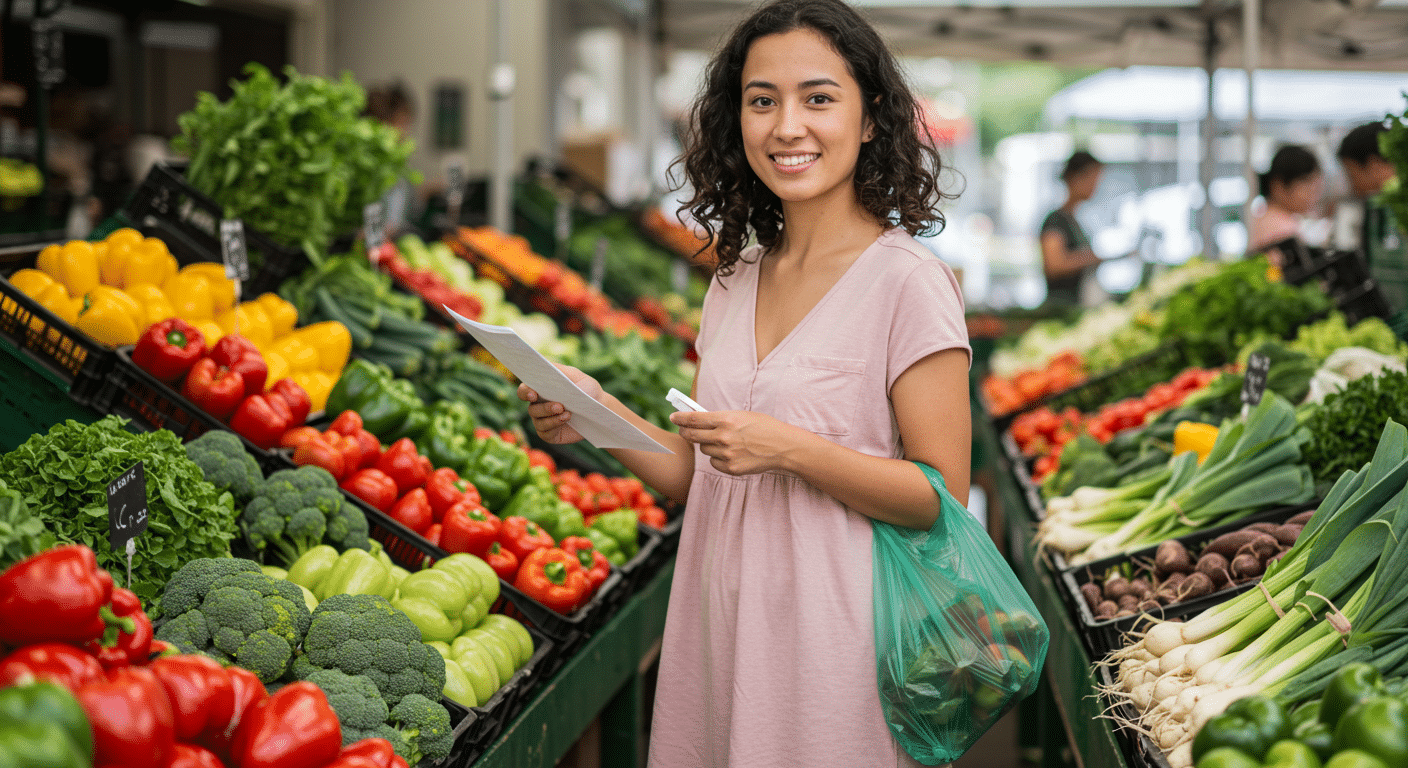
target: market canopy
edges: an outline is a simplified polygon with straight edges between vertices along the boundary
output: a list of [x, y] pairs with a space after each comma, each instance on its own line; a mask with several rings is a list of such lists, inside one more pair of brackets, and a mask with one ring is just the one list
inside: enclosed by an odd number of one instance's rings
[[[996, 61], [1034, 60], [1073, 65], [1110, 66], [1155, 65], [1204, 67], [1209, 40], [1217, 43], [1218, 67], [1241, 67], [1241, 2], [1222, 0], [1192, 3], [1181, 0], [987, 0], [856, 0], [863, 12], [902, 54]], [[1262, 0], [1259, 68], [1273, 68], [1408, 71], [1408, 0]], [[664, 0], [663, 26], [666, 39], [675, 47], [707, 50], [754, 6], [753, 0]]]

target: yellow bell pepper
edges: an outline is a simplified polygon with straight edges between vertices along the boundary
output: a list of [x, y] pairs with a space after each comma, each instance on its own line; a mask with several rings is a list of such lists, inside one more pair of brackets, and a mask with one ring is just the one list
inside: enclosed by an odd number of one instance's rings
[[164, 242], [156, 238], [147, 238], [132, 247], [123, 266], [121, 287], [125, 288], [142, 283], [149, 283], [160, 286], [177, 273], [179, 267], [175, 258], [171, 255]]
[[288, 368], [288, 373], [298, 373], [320, 369], [320, 352], [314, 347], [305, 341], [302, 334], [289, 334], [274, 341], [269, 347], [265, 354], [277, 354], [287, 362]]
[[321, 371], [308, 372], [291, 374], [290, 378], [308, 393], [311, 404], [311, 411], [315, 412], [325, 410], [330, 393], [338, 378]]
[[344, 325], [335, 321], [328, 321], [309, 325], [291, 334], [318, 351], [318, 370], [336, 377], [340, 375], [349, 358], [352, 344], [350, 333]]
[[125, 241], [107, 242], [106, 254], [99, 260], [100, 283], [120, 288], [123, 281], [127, 263], [132, 254], [132, 245]]
[[235, 306], [237, 286], [235, 282], [226, 276], [223, 264], [212, 262], [197, 262], [186, 266], [181, 269], [182, 273], [198, 274], [205, 277], [210, 287], [213, 303], [213, 311], [215, 315], [228, 311]]
[[271, 292], [260, 295], [255, 301], [267, 314], [270, 320], [274, 339], [277, 339], [292, 332], [298, 320], [297, 310], [292, 303], [285, 300], [277, 294]]
[[22, 269], [12, 274], [8, 279], [12, 285], [27, 296], [35, 298], [41, 291], [56, 283], [51, 276], [37, 269]]
[[268, 370], [266, 381], [266, 391], [272, 388], [275, 383], [281, 379], [288, 377], [290, 373], [290, 366], [286, 359], [276, 352], [264, 351], [262, 354]]
[[75, 324], [78, 329], [101, 343], [112, 346], [135, 344], [145, 326], [141, 325], [144, 319], [143, 309], [135, 299], [118, 289], [108, 286], [96, 286], [84, 299], [84, 307], [79, 313]]
[[273, 336], [269, 319], [263, 309], [253, 302], [242, 302], [229, 311], [216, 316], [215, 321], [226, 335], [237, 333], [249, 339], [263, 353], [273, 343]]
[[127, 287], [125, 291], [143, 307], [146, 327], [176, 316], [175, 311], [169, 299], [159, 287], [150, 283], [141, 283]]
[[200, 331], [208, 349], [210, 348], [226, 334], [214, 320], [199, 320], [190, 323]]
[[96, 252], [92, 243], [76, 239], [61, 246], [56, 244], [45, 247], [37, 257], [36, 267], [66, 287], [71, 296], [80, 296], [86, 294], [99, 284], [99, 272]]
[[208, 282], [202, 275], [178, 272], [161, 284], [161, 288], [171, 302], [177, 317], [190, 322], [213, 319], [214, 315], [212, 293]]
[[1189, 421], [1181, 421], [1176, 425], [1174, 435], [1174, 445], [1175, 453], [1181, 453], [1189, 450], [1197, 452], [1199, 464], [1203, 462], [1207, 457], [1217, 438], [1219, 431], [1218, 427], [1208, 424]]
[[134, 246], [145, 239], [141, 232], [133, 228], [125, 227], [114, 231], [105, 238], [103, 242], [107, 243], [110, 247], [124, 243], [129, 247]]
[[84, 297], [71, 297], [62, 284], [55, 282], [40, 291], [34, 297], [37, 302], [65, 322], [71, 325], [75, 323], [84, 305]]

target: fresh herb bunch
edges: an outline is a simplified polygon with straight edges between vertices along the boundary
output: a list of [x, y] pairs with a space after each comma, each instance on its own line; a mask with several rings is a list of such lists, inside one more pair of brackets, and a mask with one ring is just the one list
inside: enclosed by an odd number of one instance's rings
[[82, 543], [93, 549], [100, 565], [112, 572], [121, 584], [126, 572], [126, 554], [114, 552], [108, 542], [107, 484], [141, 460], [144, 465], [148, 510], [148, 530], [136, 538], [131, 587], [149, 608], [155, 605], [168, 578], [186, 562], [196, 558], [229, 556], [229, 544], [238, 531], [232, 497], [206, 481], [200, 468], [188, 458], [178, 437], [168, 430], [134, 434], [123, 428], [127, 421], [113, 415], [86, 426], [72, 419], [54, 426], [45, 434], [37, 434], [11, 452], [0, 456], [0, 479], [22, 496], [31, 513], [41, 519], [60, 543]]
[[173, 140], [173, 148], [190, 156], [187, 181], [222, 205], [227, 217], [237, 217], [281, 243], [301, 247], [316, 263], [336, 236], [355, 230], [361, 223], [364, 206], [380, 198], [405, 173], [414, 145], [389, 126], [362, 116], [366, 94], [348, 73], [336, 81], [298, 74], [292, 67], [285, 68], [285, 85], [259, 64], [246, 65], [247, 80], [232, 82], [233, 94], [225, 103], [206, 91], [198, 95], [196, 107], [178, 118], [182, 133]]
[[1216, 367], [1231, 361], [1246, 343], [1264, 336], [1283, 338], [1313, 316], [1330, 309], [1330, 300], [1314, 283], [1299, 287], [1267, 279], [1268, 263], [1263, 257], [1229, 264], [1218, 273], [1183, 287], [1169, 299], [1160, 337], [1164, 341], [1185, 345], [1189, 366]]
[[1313, 437], [1304, 452], [1317, 484], [1333, 482], [1346, 470], [1359, 470], [1372, 456], [1386, 422], [1391, 419], [1401, 419], [1408, 408], [1408, 374], [1387, 370], [1378, 375], [1363, 377], [1350, 382], [1342, 391], [1329, 395], [1305, 422]]
[[1395, 167], [1396, 175], [1385, 184], [1379, 196], [1379, 202], [1388, 208], [1401, 228], [1408, 228], [1408, 187], [1404, 187], [1404, 180], [1408, 178], [1408, 109], [1400, 116], [1388, 115], [1388, 130], [1379, 135], [1379, 145], [1381, 156]]

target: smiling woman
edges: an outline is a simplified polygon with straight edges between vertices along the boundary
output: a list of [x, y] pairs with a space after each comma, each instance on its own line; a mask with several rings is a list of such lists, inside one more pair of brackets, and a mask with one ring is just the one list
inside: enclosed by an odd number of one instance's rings
[[[966, 499], [971, 446], [967, 378], [969, 356], [960, 291], [951, 271], [912, 237], [939, 224], [938, 155], [921, 137], [922, 114], [882, 39], [851, 7], [839, 0], [781, 0], [761, 7], [735, 31], [714, 59], [696, 106], [682, 169], [696, 195], [685, 205], [709, 232], [719, 265], [705, 301], [697, 349], [701, 361], [692, 396], [706, 410], [674, 413], [678, 434], [649, 425], [578, 370], [567, 372], [586, 391], [671, 450], [666, 455], [614, 449], [611, 453], [656, 490], [687, 503], [663, 643], [649, 762], [655, 768], [916, 765], [891, 735], [878, 697], [872, 588], [872, 521], [929, 530], [941, 512], [935, 492], [916, 461], [938, 469], [955, 498]], [[558, 444], [582, 439], [565, 408], [521, 387], [539, 437]]]

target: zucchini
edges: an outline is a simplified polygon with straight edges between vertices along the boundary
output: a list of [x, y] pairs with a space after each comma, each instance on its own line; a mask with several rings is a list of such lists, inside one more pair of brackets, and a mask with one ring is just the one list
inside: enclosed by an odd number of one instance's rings
[[359, 355], [373, 362], [383, 363], [399, 376], [409, 376], [418, 372], [424, 363], [424, 352], [419, 348], [404, 344], [378, 335], [369, 346], [359, 351]]
[[319, 312], [325, 319], [339, 322], [347, 328], [355, 346], [359, 348], [365, 348], [373, 343], [374, 336], [371, 330], [356, 317], [339, 306], [327, 289], [319, 287], [314, 292], [315, 305]]

